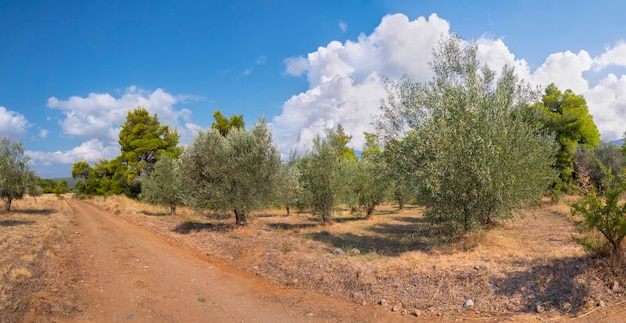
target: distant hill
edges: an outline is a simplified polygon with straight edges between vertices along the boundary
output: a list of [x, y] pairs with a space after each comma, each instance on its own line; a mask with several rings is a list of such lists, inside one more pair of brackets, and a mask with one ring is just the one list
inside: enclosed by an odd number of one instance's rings
[[620, 146], [620, 148], [623, 144], [625, 139], [623, 138], [621, 139], [620, 139], [610, 142], [611, 143], [617, 146]]

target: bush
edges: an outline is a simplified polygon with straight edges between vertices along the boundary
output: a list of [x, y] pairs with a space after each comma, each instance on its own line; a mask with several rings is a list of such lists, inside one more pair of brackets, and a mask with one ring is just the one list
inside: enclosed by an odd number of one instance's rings
[[[572, 204], [572, 216], [580, 216], [582, 220], [575, 222], [584, 234], [595, 231], [600, 232], [610, 246], [610, 252], [621, 257], [622, 253], [621, 245], [626, 235], [626, 203], [620, 203], [620, 200], [626, 191], [626, 183], [613, 175], [611, 169], [607, 169], [602, 167], [605, 172], [606, 176], [600, 190], [592, 187], [582, 199]], [[603, 244], [595, 242], [591, 236], [587, 235], [580, 238], [574, 238], [574, 240], [590, 250], [600, 254], [606, 253]]]

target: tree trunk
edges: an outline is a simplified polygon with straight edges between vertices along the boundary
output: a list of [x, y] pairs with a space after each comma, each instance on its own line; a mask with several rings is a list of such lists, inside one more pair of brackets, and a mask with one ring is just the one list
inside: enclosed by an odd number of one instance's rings
[[399, 209], [399, 210], [403, 210], [404, 208], [404, 199], [400, 198], [398, 199]]
[[176, 215], [176, 203], [172, 202], [170, 205], [170, 215]]
[[247, 226], [247, 222], [245, 213], [237, 210], [235, 208], [234, 212], [236, 217], [236, 224], [240, 226]]
[[365, 219], [370, 219], [374, 211], [375, 207], [376, 206], [367, 206], [366, 209], [366, 215]]
[[285, 215], [290, 215], [291, 214], [290, 211], [290, 207], [288, 206], [286, 206], [286, 210], [287, 214]]
[[6, 212], [10, 212], [11, 205], [12, 201], [12, 198], [8, 197], [4, 199], [5, 210]]
[[323, 223], [332, 224], [332, 216], [330, 212], [324, 212], [323, 211], [322, 216]]

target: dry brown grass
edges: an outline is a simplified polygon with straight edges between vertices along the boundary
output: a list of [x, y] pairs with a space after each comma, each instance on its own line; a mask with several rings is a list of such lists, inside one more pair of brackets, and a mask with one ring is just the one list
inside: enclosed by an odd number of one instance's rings
[[[430, 234], [419, 207], [410, 206], [400, 211], [389, 205], [380, 207], [371, 219], [363, 220], [345, 210], [337, 211], [334, 225], [322, 225], [318, 218], [308, 213], [296, 213], [286, 217], [284, 210], [271, 209], [251, 215], [248, 228], [238, 228], [231, 217], [198, 215], [185, 208], [178, 208], [179, 216], [169, 216], [166, 208], [151, 206], [121, 197], [95, 198], [96, 203], [126, 219], [140, 224], [175, 242], [194, 248], [229, 265], [259, 276], [278, 285], [311, 289], [364, 304], [375, 304], [384, 298], [389, 307], [400, 302], [406, 309], [420, 309], [425, 317], [497, 319], [514, 316], [518, 319], [532, 318], [538, 315], [543, 319], [580, 316], [594, 309], [598, 303], [615, 304], [623, 299], [623, 289], [611, 289], [616, 281], [621, 287], [626, 284], [626, 276], [607, 260], [591, 258], [570, 238], [575, 231], [567, 204], [545, 202], [538, 210], [524, 212], [524, 217], [508, 222], [480, 234], [469, 235], [449, 244], [440, 244]], [[470, 310], [464, 310], [461, 305], [468, 299], [473, 299], [475, 306]], [[544, 312], [536, 313], [536, 304], [542, 304]], [[344, 254], [337, 254], [335, 249], [341, 249]]]
[[50, 274], [48, 271], [51, 258], [55, 257], [64, 247], [63, 237], [68, 230], [71, 216], [71, 211], [65, 202], [61, 198], [51, 195], [45, 195], [36, 199], [29, 197], [14, 202], [10, 213], [0, 211], [0, 321], [14, 321], [21, 317], [29, 308], [33, 295], [47, 288], [47, 281]]

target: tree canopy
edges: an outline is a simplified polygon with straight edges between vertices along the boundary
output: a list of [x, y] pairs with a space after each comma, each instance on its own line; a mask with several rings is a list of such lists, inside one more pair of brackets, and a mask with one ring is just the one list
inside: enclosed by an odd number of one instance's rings
[[211, 126], [212, 129], [218, 130], [221, 135], [225, 136], [229, 133], [231, 129], [245, 129], [245, 124], [243, 119], [243, 115], [236, 115], [232, 114], [230, 118], [226, 118], [219, 110], [215, 110], [213, 115], [215, 122]]
[[224, 136], [216, 129], [200, 132], [181, 157], [181, 173], [184, 181], [182, 186], [185, 203], [197, 209], [209, 209], [223, 211], [234, 211], [237, 225], [247, 226], [247, 216], [249, 212], [269, 204], [275, 199], [275, 193], [280, 176], [280, 155], [273, 144], [270, 132], [264, 120], [259, 120], [250, 131], [238, 128], [233, 128]]
[[560, 174], [559, 179], [566, 184], [571, 184], [573, 180], [574, 168], [574, 158], [577, 149], [581, 144], [590, 147], [596, 147], [600, 142], [600, 134], [587, 107], [586, 101], [582, 96], [574, 94], [569, 88], [565, 92], [561, 92], [554, 84], [550, 84], [546, 89], [541, 101], [534, 104], [530, 108], [538, 112], [538, 121], [543, 127], [545, 132], [552, 133], [556, 136], [556, 139], [560, 146], [557, 157], [555, 166], [559, 169]]
[[383, 116], [377, 123], [381, 137], [402, 139], [409, 131], [415, 131], [415, 140], [411, 141], [411, 158], [419, 163], [412, 174], [417, 180], [418, 198], [426, 207], [426, 218], [439, 230], [448, 235], [454, 235], [480, 228], [495, 220], [508, 218], [522, 208], [538, 201], [554, 177], [552, 167], [556, 146], [553, 137], [537, 135], [538, 130], [518, 116], [517, 112], [533, 100], [533, 92], [521, 81], [517, 79], [512, 68], [506, 67], [497, 74], [478, 61], [476, 43], [464, 41], [454, 35], [443, 39], [434, 51], [431, 66], [435, 77], [427, 83], [414, 83], [407, 76], [390, 88], [391, 93], [383, 106]]
[[179, 165], [178, 161], [168, 156], [164, 155], [157, 161], [153, 170], [151, 173], [140, 176], [140, 181], [142, 185], [142, 191], [139, 196], [139, 198], [153, 204], [170, 206], [170, 215], [176, 215], [176, 206], [182, 203], [181, 190], [181, 180], [179, 172]]
[[36, 177], [33, 171], [29, 168], [28, 164], [30, 157], [26, 155], [23, 147], [21, 141], [12, 141], [7, 137], [3, 137], [0, 141], [0, 197], [3, 200], [6, 212], [10, 211], [11, 207], [12, 201], [21, 199], [27, 194], [36, 195], [40, 194], [40, 190], [35, 187]]

